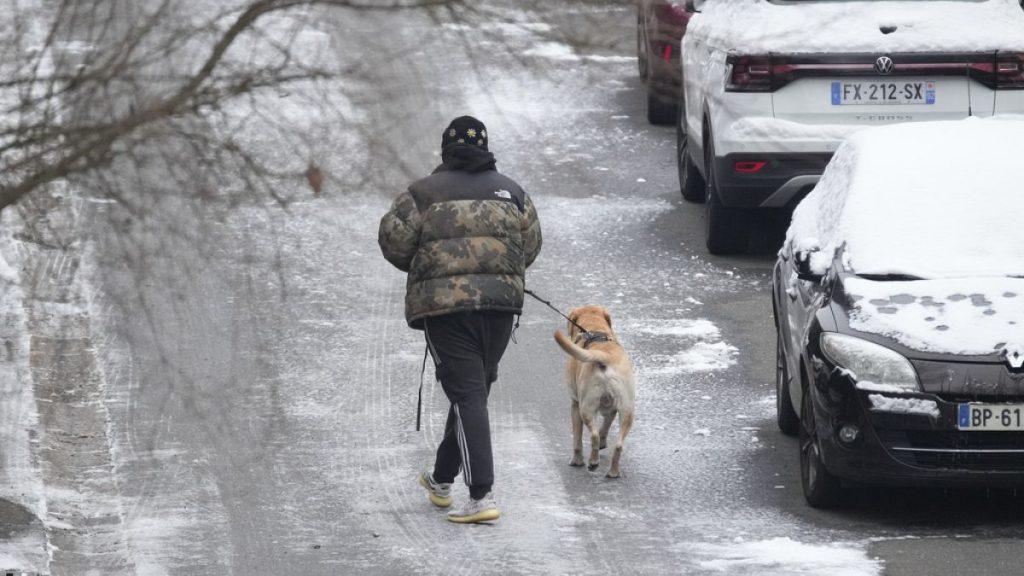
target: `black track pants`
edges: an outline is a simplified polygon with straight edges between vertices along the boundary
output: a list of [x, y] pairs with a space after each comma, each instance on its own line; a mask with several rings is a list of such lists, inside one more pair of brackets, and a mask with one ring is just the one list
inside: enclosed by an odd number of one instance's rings
[[451, 403], [447, 419], [444, 436], [438, 447], [433, 475], [438, 483], [451, 483], [461, 468], [472, 498], [479, 499], [489, 492], [494, 480], [493, 463], [487, 402], [491, 385], [497, 378], [498, 364], [507, 346], [513, 326], [513, 315], [505, 313], [461, 312], [425, 319], [424, 333], [444, 392]]

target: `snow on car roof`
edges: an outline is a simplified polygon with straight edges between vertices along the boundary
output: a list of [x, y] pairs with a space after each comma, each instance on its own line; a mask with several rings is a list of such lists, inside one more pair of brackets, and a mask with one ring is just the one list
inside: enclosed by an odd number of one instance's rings
[[[747, 54], [768, 53], [869, 52], [965, 52], [1007, 50], [1024, 50], [1024, 11], [1016, 0], [849, 0], [845, 1], [771, 0], [707, 0], [701, 13], [690, 21], [686, 38], [703, 38], [718, 48]], [[879, 27], [893, 27], [897, 30], [884, 35]]]
[[[1024, 227], [1021, 223], [1022, 183], [1018, 174], [1020, 143], [1024, 141], [1024, 120], [970, 118], [958, 121], [909, 123], [865, 129], [850, 136], [836, 153], [815, 189], [796, 208], [786, 243], [796, 249], [821, 248], [811, 259], [812, 269], [822, 274], [841, 248], [843, 267], [859, 275], [844, 281], [851, 304], [850, 328], [887, 336], [914, 350], [978, 355], [1006, 350], [1024, 355], [1024, 332], [1019, 324], [1024, 313]], [[876, 281], [874, 274], [919, 277], [927, 281]]]
[[858, 274], [897, 274], [928, 278], [950, 278], [976, 276], [1024, 276], [1024, 228], [1021, 224], [1022, 184], [1016, 168], [1020, 160], [1020, 143], [1024, 141], [1024, 122], [1018, 120], [970, 118], [958, 121], [909, 123], [865, 129], [850, 136], [835, 154], [818, 185], [796, 209], [786, 240], [797, 248], [822, 248], [811, 264], [823, 272], [838, 248], [843, 247], [844, 267]]

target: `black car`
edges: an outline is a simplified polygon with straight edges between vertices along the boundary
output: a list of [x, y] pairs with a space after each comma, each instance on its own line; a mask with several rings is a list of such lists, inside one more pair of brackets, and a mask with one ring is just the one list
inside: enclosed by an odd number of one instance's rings
[[681, 40], [692, 14], [685, 9], [682, 0], [639, 0], [637, 7], [637, 53], [640, 78], [647, 88], [647, 117], [651, 124], [668, 125], [676, 121], [681, 84], [681, 64], [679, 54]]
[[968, 120], [954, 122], [916, 123], [869, 129], [855, 134], [839, 149], [816, 188], [797, 208], [773, 272], [773, 305], [777, 335], [777, 421], [782, 432], [799, 436], [801, 477], [806, 501], [816, 508], [839, 504], [845, 482], [873, 484], [1024, 485], [1024, 231], [1019, 215], [1019, 182], [1001, 167], [1016, 165], [1016, 142], [1024, 141], [1024, 121]]

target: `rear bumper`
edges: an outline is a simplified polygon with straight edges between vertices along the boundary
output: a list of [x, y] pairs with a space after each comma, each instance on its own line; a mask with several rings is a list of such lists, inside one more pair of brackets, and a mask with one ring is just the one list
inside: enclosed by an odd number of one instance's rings
[[[795, 206], [815, 185], [835, 151], [849, 135], [867, 127], [863, 125], [828, 125], [802, 124], [778, 119], [764, 115], [771, 107], [771, 100], [761, 95], [744, 95], [733, 99], [738, 106], [731, 110], [717, 109], [712, 114], [716, 174], [721, 202], [725, 206], [735, 208], [782, 208]], [[753, 173], [738, 172], [735, 163], [739, 161], [767, 162], [763, 169]]]
[[[794, 206], [815, 186], [831, 157], [831, 153], [781, 153], [768, 154], [746, 153], [735, 153], [714, 159], [719, 195], [723, 206], [742, 208], [781, 208]], [[736, 163], [746, 161], [767, 163], [756, 172], [741, 172], [736, 170]]]

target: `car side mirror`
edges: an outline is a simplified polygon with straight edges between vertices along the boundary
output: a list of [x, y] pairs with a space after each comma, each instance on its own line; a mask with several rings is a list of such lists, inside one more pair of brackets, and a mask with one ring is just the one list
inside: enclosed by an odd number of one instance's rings
[[794, 253], [797, 276], [799, 280], [808, 281], [816, 283], [820, 283], [825, 275], [812, 271], [811, 265], [811, 257], [819, 250], [808, 250], [806, 251], [798, 251]]
[[[703, 5], [703, 0], [685, 0], [684, 9], [689, 13], [699, 13], [700, 9]], [[1024, 2], [1024, 0], [1021, 1]]]

